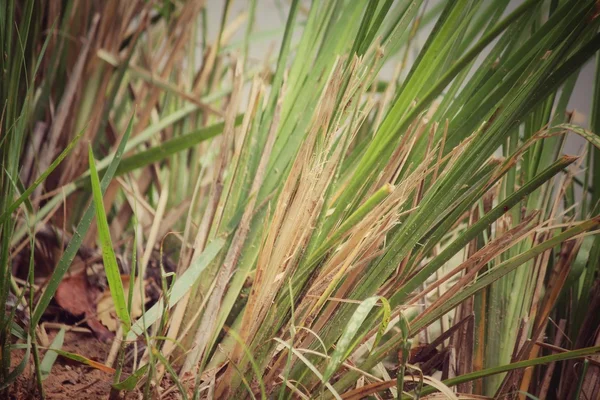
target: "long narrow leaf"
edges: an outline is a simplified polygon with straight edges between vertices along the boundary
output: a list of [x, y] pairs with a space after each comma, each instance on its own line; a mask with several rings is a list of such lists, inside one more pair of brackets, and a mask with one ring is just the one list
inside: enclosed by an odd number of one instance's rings
[[91, 173], [91, 179], [93, 196], [96, 212], [98, 231], [100, 238], [104, 267], [106, 274], [112, 299], [115, 307], [116, 313], [122, 324], [124, 332], [127, 333], [130, 328], [131, 322], [125, 298], [125, 294], [119, 269], [113, 247], [106, 215], [104, 207], [100, 183], [96, 168], [92, 149], [90, 144], [89, 149], [89, 165]]
[[[83, 239], [91, 224], [95, 211], [94, 203], [88, 206], [86, 211], [74, 232], [74, 234], [51, 276], [47, 286], [40, 298], [31, 317], [31, 324], [36, 325], [40, 320], [44, 312], [48, 306], [65, 274], [70, 266], [82, 243]], [[130, 120], [127, 128], [120, 142], [114, 157], [106, 171], [103, 177], [100, 186], [103, 194], [112, 179], [122, 157], [123, 152], [128, 139], [131, 133], [133, 124], [133, 115]]]
[[46, 353], [40, 365], [42, 379], [46, 379], [49, 375], [58, 355], [59, 354], [54, 351], [49, 350], [59, 350], [62, 348], [65, 336], [65, 329], [63, 326], [56, 335], [51, 344], [49, 349]]

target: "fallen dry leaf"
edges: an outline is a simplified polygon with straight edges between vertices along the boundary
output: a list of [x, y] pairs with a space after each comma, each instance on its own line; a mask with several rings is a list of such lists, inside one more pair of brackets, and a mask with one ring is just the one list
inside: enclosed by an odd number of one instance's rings
[[112, 338], [112, 334], [105, 326], [101, 324], [96, 315], [96, 299], [99, 293], [98, 290], [91, 286], [83, 274], [78, 274], [64, 278], [58, 287], [55, 296], [55, 300], [61, 308], [73, 315], [78, 317], [83, 316], [86, 318], [86, 323], [99, 339], [105, 342]]

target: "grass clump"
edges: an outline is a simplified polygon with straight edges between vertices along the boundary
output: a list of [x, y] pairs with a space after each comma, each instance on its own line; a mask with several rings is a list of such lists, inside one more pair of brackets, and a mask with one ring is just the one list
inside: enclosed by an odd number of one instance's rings
[[[175, 393], [182, 398], [418, 398], [436, 392], [448, 398], [480, 396], [592, 398], [598, 395], [598, 319], [593, 306], [598, 304], [600, 139], [600, 68], [596, 68], [589, 130], [577, 125], [569, 105], [582, 66], [599, 55], [600, 41], [596, 0], [525, 0], [512, 7], [509, 1], [290, 1], [284, 29], [274, 31], [279, 50], [259, 61], [249, 52], [262, 35], [254, 20], [262, 4], [251, 0], [240, 15], [232, 15], [237, 2], [224, 1], [216, 38], [208, 35], [212, 2], [13, 2], [2, 5], [2, 78], [0, 240], [0, 299], [6, 310], [0, 320], [0, 391], [23, 384], [25, 367], [32, 362], [38, 395], [45, 396], [43, 379], [52, 376], [58, 354], [109, 374], [111, 399], [136, 390], [146, 399]], [[100, 339], [114, 338], [102, 363], [63, 349], [74, 339], [73, 321], [55, 310], [77, 315], [57, 294], [70, 276], [82, 276], [89, 292], [110, 295], [118, 328], [113, 335], [98, 320], [95, 299], [84, 314], [88, 326]], [[577, 156], [563, 155], [565, 142], [576, 135], [585, 142], [584, 150]], [[47, 338], [45, 324], [61, 322], [58, 339]]]

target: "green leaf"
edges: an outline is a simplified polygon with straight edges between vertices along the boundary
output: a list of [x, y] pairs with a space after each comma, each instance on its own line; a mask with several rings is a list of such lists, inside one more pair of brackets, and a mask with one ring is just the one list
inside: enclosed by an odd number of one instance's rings
[[[454, 386], [459, 384], [476, 380], [488, 376], [506, 372], [513, 370], [526, 368], [538, 365], [548, 364], [561, 361], [580, 358], [600, 353], [600, 346], [596, 346], [554, 354], [548, 356], [540, 357], [482, 370], [466, 374], [442, 381], [446, 386]], [[422, 390], [421, 395], [425, 395], [433, 393], [438, 390], [432, 387], [427, 387]]]
[[348, 322], [340, 338], [337, 343], [328, 365], [323, 375], [322, 382], [327, 382], [343, 362], [350, 354], [357, 343], [355, 337], [367, 317], [380, 298], [376, 296], [365, 299], [358, 307]]
[[[123, 159], [116, 172], [117, 176], [138, 169], [169, 157], [179, 152], [190, 148], [202, 142], [210, 139], [220, 134], [224, 127], [224, 123], [219, 123], [193, 131], [163, 142], [161, 144]], [[235, 125], [239, 125], [243, 119], [243, 115], [236, 116]]]
[[97, 172], [91, 146], [90, 144], [88, 149], [89, 157], [89, 162], [93, 195], [96, 212], [98, 231], [100, 238], [104, 267], [116, 313], [122, 324], [124, 333], [127, 333], [130, 328], [131, 323], [121, 277], [115, 254], [114, 252], [107, 219], [104, 207], [100, 182]]
[[[62, 256], [54, 270], [50, 279], [36, 306], [31, 319], [31, 324], [36, 325], [40, 320], [44, 312], [48, 306], [65, 274], [70, 266], [82, 243], [83, 239], [91, 224], [95, 211], [93, 202], [88, 207], [74, 232], [74, 234]], [[132, 116], [115, 154], [101, 181], [101, 192], [104, 193], [109, 184], [112, 179], [122, 157], [123, 152], [128, 139], [131, 133], [133, 124], [133, 116]]]
[[115, 373], [114, 369], [106, 365], [83, 356], [73, 353], [57, 349], [48, 349], [49, 352], [54, 352], [61, 356], [83, 364], [106, 373], [111, 374]]
[[600, 136], [592, 131], [588, 130], [576, 125], [570, 124], [564, 123], [566, 124], [561, 124], [554, 127], [550, 130], [553, 131], [557, 130], [559, 131], [568, 130], [580, 136], [586, 140], [598, 149], [600, 149]]
[[146, 373], [148, 369], [150, 364], [145, 364], [124, 380], [116, 384], [113, 384], [112, 387], [119, 390], [123, 390], [130, 391], [134, 389], [142, 378], [143, 378]]
[[49, 351], [52, 350], [59, 350], [62, 348], [65, 336], [65, 329], [63, 326], [56, 335], [51, 344], [49, 349], [46, 353], [40, 365], [42, 380], [45, 380], [49, 375], [58, 355], [55, 351]]

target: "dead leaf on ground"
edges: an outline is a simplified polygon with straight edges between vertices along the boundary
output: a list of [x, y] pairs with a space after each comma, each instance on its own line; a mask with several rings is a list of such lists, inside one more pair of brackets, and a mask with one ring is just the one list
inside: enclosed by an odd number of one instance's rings
[[112, 336], [111, 332], [100, 322], [96, 315], [96, 299], [99, 293], [98, 290], [90, 286], [84, 274], [77, 274], [64, 278], [58, 286], [55, 296], [55, 300], [62, 309], [77, 317], [84, 316], [87, 324], [97, 337], [104, 342], [108, 341]]

